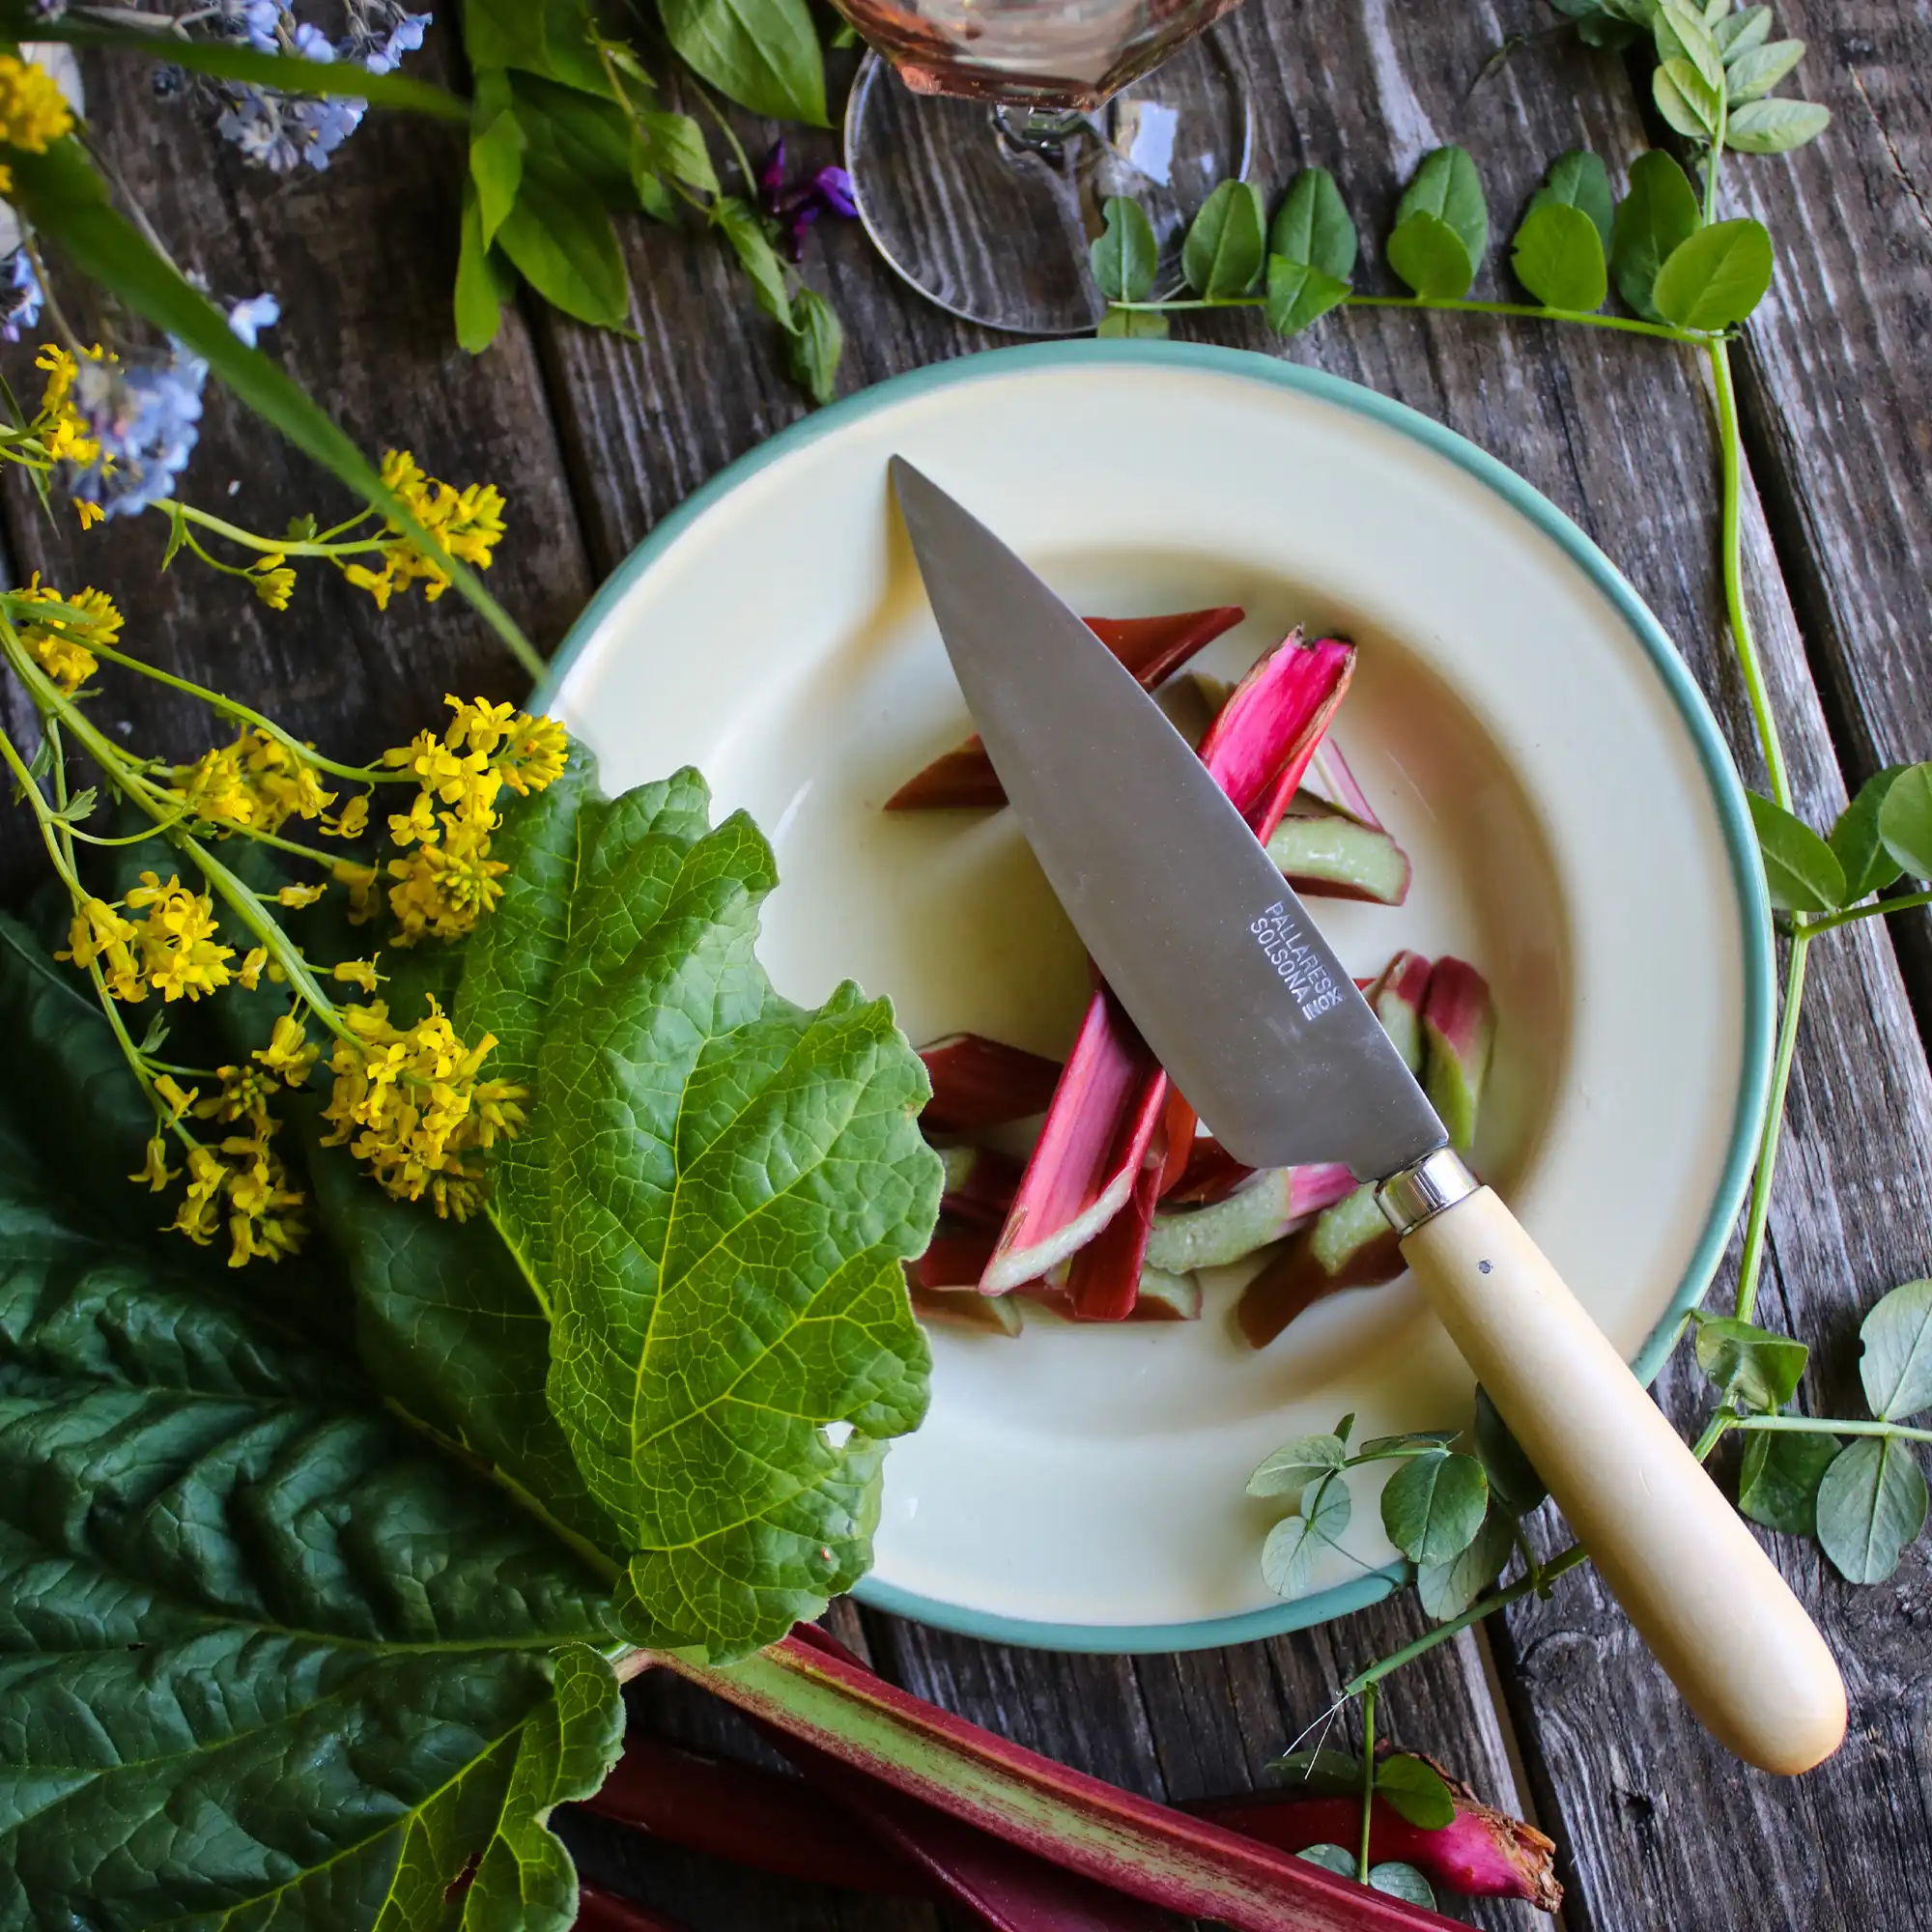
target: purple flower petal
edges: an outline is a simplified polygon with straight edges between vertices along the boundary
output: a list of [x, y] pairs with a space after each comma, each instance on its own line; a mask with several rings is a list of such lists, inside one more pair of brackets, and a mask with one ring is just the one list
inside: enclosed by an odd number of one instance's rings
[[812, 189], [824, 207], [834, 214], [848, 218], [857, 216], [857, 211], [851, 177], [845, 168], [835, 165], [829, 165], [819, 169], [812, 179]]
[[789, 255], [795, 264], [803, 259], [804, 245], [807, 232], [821, 211], [820, 204], [815, 200], [808, 200], [801, 205], [791, 216], [788, 228]]
[[768, 152], [758, 171], [756, 183], [760, 197], [769, 209], [774, 209], [782, 188], [785, 157], [785, 140], [781, 136]]

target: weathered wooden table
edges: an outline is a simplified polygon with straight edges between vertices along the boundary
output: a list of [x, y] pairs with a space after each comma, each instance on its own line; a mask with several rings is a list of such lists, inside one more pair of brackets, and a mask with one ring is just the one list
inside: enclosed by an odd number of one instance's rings
[[[696, 484], [802, 412], [774, 336], [710, 241], [632, 224], [636, 343], [584, 331], [530, 305], [480, 361], [458, 352], [449, 322], [461, 155], [456, 137], [421, 123], [371, 122], [326, 175], [284, 183], [244, 169], [189, 114], [151, 100], [140, 65], [93, 69], [90, 97], [105, 144], [182, 259], [226, 295], [277, 291], [285, 310], [272, 346], [367, 449], [409, 445], [439, 474], [503, 484], [515, 514], [491, 584], [548, 647], [627, 550]], [[1755, 495], [1746, 534], [1751, 594], [1804, 810], [1818, 823], [1878, 764], [1932, 754], [1932, 36], [1924, 11], [1864, 0], [1784, 0], [1778, 31], [1808, 38], [1807, 89], [1837, 116], [1825, 139], [1794, 156], [1735, 164], [1725, 191], [1778, 237], [1781, 270], [1739, 360]], [[1820, 1773], [1784, 1782], [1743, 1770], [1708, 1743], [1598, 1587], [1579, 1576], [1398, 1677], [1383, 1706], [1387, 1730], [1456, 1764], [1492, 1801], [1533, 1816], [1561, 1843], [1572, 1930], [1932, 1927], [1932, 1591], [1922, 1544], [1884, 1587], [1851, 1590], [1805, 1545], [1776, 1551], [1843, 1660], [1853, 1708], [1847, 1747]], [[1711, 399], [1693, 355], [1601, 330], [1363, 310], [1331, 319], [1290, 353], [1403, 399], [1493, 451], [1579, 522], [1632, 579], [1695, 667], [1750, 780], [1757, 759], [1720, 613]], [[1547, 36], [1478, 78], [1504, 37], [1550, 26], [1538, 0], [1250, 0], [1220, 31], [1250, 71], [1261, 118], [1260, 180], [1324, 163], [1372, 229], [1424, 150], [1457, 140], [1479, 157], [1500, 223], [1522, 202], [1550, 154], [1588, 144], [1620, 168], [1646, 142], [1642, 105], [1619, 59]], [[1932, 1264], [1932, 1096], [1920, 1029], [1932, 1016], [1932, 929], [1918, 914], [1861, 924], [1815, 949], [1776, 1206], [1764, 1317], [1817, 1344], [1803, 1400], [1819, 1410], [1856, 1414], [1856, 1321], [1879, 1293]], [[839, 1606], [838, 1628], [891, 1677], [1027, 1743], [1137, 1790], [1179, 1798], [1245, 1787], [1357, 1666], [1418, 1632], [1417, 1612], [1386, 1605], [1329, 1628], [1232, 1651], [1125, 1660], [1005, 1650]], [[265, 707], [338, 751], [364, 754], [436, 714], [445, 690], [518, 695], [516, 670], [456, 598], [377, 613], [363, 596], [312, 575], [286, 616], [188, 571], [156, 581], [159, 525], [107, 554], [15, 491], [6, 500], [11, 568], [113, 591], [137, 649]], [[775, 1883], [574, 1823], [585, 1869], [696, 1928], [928, 1928], [933, 1915]], [[809, 272], [835, 295], [848, 327], [847, 387], [991, 344], [898, 287], [850, 224], [818, 229]], [[228, 491], [257, 528], [339, 500], [334, 486], [213, 390], [188, 495], [218, 508]], [[722, 1739], [722, 1718], [649, 1687], [640, 1705], [689, 1739]], [[209, 742], [204, 721], [162, 704], [145, 724], [183, 753]], [[1280, 354], [1256, 323], [1231, 319], [1214, 339]], [[1528, 1924], [1526, 1906], [1469, 1908], [1480, 1925]], [[19, 826], [7, 826], [8, 880], [31, 869]], [[1667, 1373], [1662, 1399], [1688, 1418], [1693, 1391]], [[426, 57], [455, 72], [446, 39]]]

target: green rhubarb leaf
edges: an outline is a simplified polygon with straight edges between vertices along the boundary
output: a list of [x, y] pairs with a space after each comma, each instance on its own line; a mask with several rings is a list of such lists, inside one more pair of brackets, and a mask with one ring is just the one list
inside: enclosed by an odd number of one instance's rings
[[[53, 1151], [50, 1122], [82, 1104], [70, 1089], [11, 1084], [0, 1094], [0, 1776], [15, 1800], [0, 1813], [0, 1859], [9, 1921], [24, 1925], [270, 1925], [304, 1932], [446, 1926], [450, 1892], [474, 1868], [472, 1924], [561, 1932], [577, 1910], [569, 1861], [542, 1824], [550, 1803], [592, 1789], [615, 1747], [615, 1692], [598, 1649], [611, 1640], [603, 1583], [499, 1490], [391, 1419], [355, 1363], [279, 1326], [275, 1278], [243, 1280], [175, 1236], [126, 1233], [99, 1215]], [[0, 952], [0, 997], [19, 1014], [21, 956]], [[520, 1869], [543, 1876], [523, 1897], [503, 1879], [505, 1843]], [[71, 1036], [104, 1023], [67, 1014]]]
[[1875, 1304], [1861, 1322], [1861, 1380], [1874, 1416], [1886, 1421], [1901, 1421], [1932, 1406], [1932, 1280], [1918, 1279], [1895, 1288]]
[[[760, 904], [777, 881], [770, 848], [742, 813], [712, 829], [703, 781], [687, 771], [545, 833], [545, 864], [572, 848], [571, 871], [527, 906], [540, 960], [499, 956], [457, 1000], [469, 1028], [513, 1040], [533, 1096], [526, 1162], [497, 1168], [495, 1212], [526, 1251], [550, 1256], [536, 1273], [554, 1320], [548, 1398], [592, 1495], [611, 1518], [630, 1566], [618, 1600], [628, 1634], [655, 1648], [694, 1647], [718, 1660], [745, 1655], [818, 1610], [867, 1568], [885, 1441], [917, 1426], [926, 1404], [927, 1350], [907, 1299], [900, 1263], [923, 1250], [935, 1217], [942, 1171], [914, 1124], [929, 1086], [886, 1007], [844, 985], [814, 1011], [777, 997], [753, 954]], [[527, 1018], [536, 998], [549, 1007], [532, 1057]]]

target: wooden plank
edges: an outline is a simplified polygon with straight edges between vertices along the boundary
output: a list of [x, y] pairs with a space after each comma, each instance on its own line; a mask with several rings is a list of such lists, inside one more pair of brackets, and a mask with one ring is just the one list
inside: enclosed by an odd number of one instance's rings
[[[460, 138], [421, 121], [372, 116], [326, 174], [284, 179], [244, 166], [191, 107], [156, 101], [144, 61], [90, 61], [89, 99], [96, 137], [185, 268], [202, 273], [218, 299], [276, 293], [285, 321], [263, 340], [368, 452], [405, 446], [448, 481], [496, 480], [510, 498], [508, 534], [488, 581], [543, 648], [554, 644], [588, 596], [591, 578], [531, 342], [515, 312], [487, 358], [469, 358], [455, 345], [450, 315], [458, 213]], [[185, 557], [157, 579], [167, 527], [158, 514], [81, 532], [65, 505], [50, 523], [16, 477], [6, 490], [6, 532], [14, 569], [71, 589], [90, 582], [111, 592], [127, 617], [126, 643], [158, 665], [257, 705], [339, 756], [363, 757], [441, 718], [444, 693], [521, 696], [527, 679], [455, 594], [428, 606], [417, 592], [394, 600], [385, 614], [324, 565], [305, 568], [290, 611], [272, 613], [243, 585]], [[327, 526], [354, 513], [346, 493], [211, 382], [198, 447], [184, 479], [184, 499], [265, 533], [282, 530], [291, 516], [313, 509]], [[198, 706], [119, 675], [113, 702], [148, 744], [188, 756], [229, 735]], [[0, 860], [7, 885], [39, 875], [31, 833], [8, 812]], [[42, 382], [24, 346], [7, 360], [17, 388]]]

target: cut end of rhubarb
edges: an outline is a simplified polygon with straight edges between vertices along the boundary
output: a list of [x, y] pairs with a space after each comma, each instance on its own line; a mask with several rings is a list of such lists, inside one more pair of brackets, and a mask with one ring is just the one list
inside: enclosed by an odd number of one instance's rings
[[1058, 1062], [970, 1032], [948, 1036], [919, 1049], [933, 1091], [920, 1117], [922, 1128], [928, 1132], [970, 1134], [1040, 1113], [1048, 1106], [1062, 1071]]
[[1398, 1277], [1406, 1267], [1396, 1236], [1376, 1202], [1373, 1187], [1351, 1187], [1351, 1191], [1299, 1230], [1285, 1246], [1245, 1287], [1236, 1309], [1237, 1326], [1251, 1347], [1258, 1350], [1273, 1342], [1308, 1306], [1348, 1289], [1381, 1285]]
[[1296, 890], [1309, 895], [1348, 898], [1395, 906], [1405, 903], [1411, 880], [1411, 866], [1407, 856], [1386, 831], [1362, 825], [1352, 818], [1321, 807], [1311, 811], [1302, 810], [1305, 792], [1266, 839], [1267, 854]]
[[1433, 968], [1424, 1006], [1424, 1086], [1456, 1149], [1466, 1152], [1473, 1143], [1478, 1110], [1492, 1053], [1495, 1020], [1493, 1002], [1488, 982], [1475, 968], [1459, 959], [1444, 956]]

